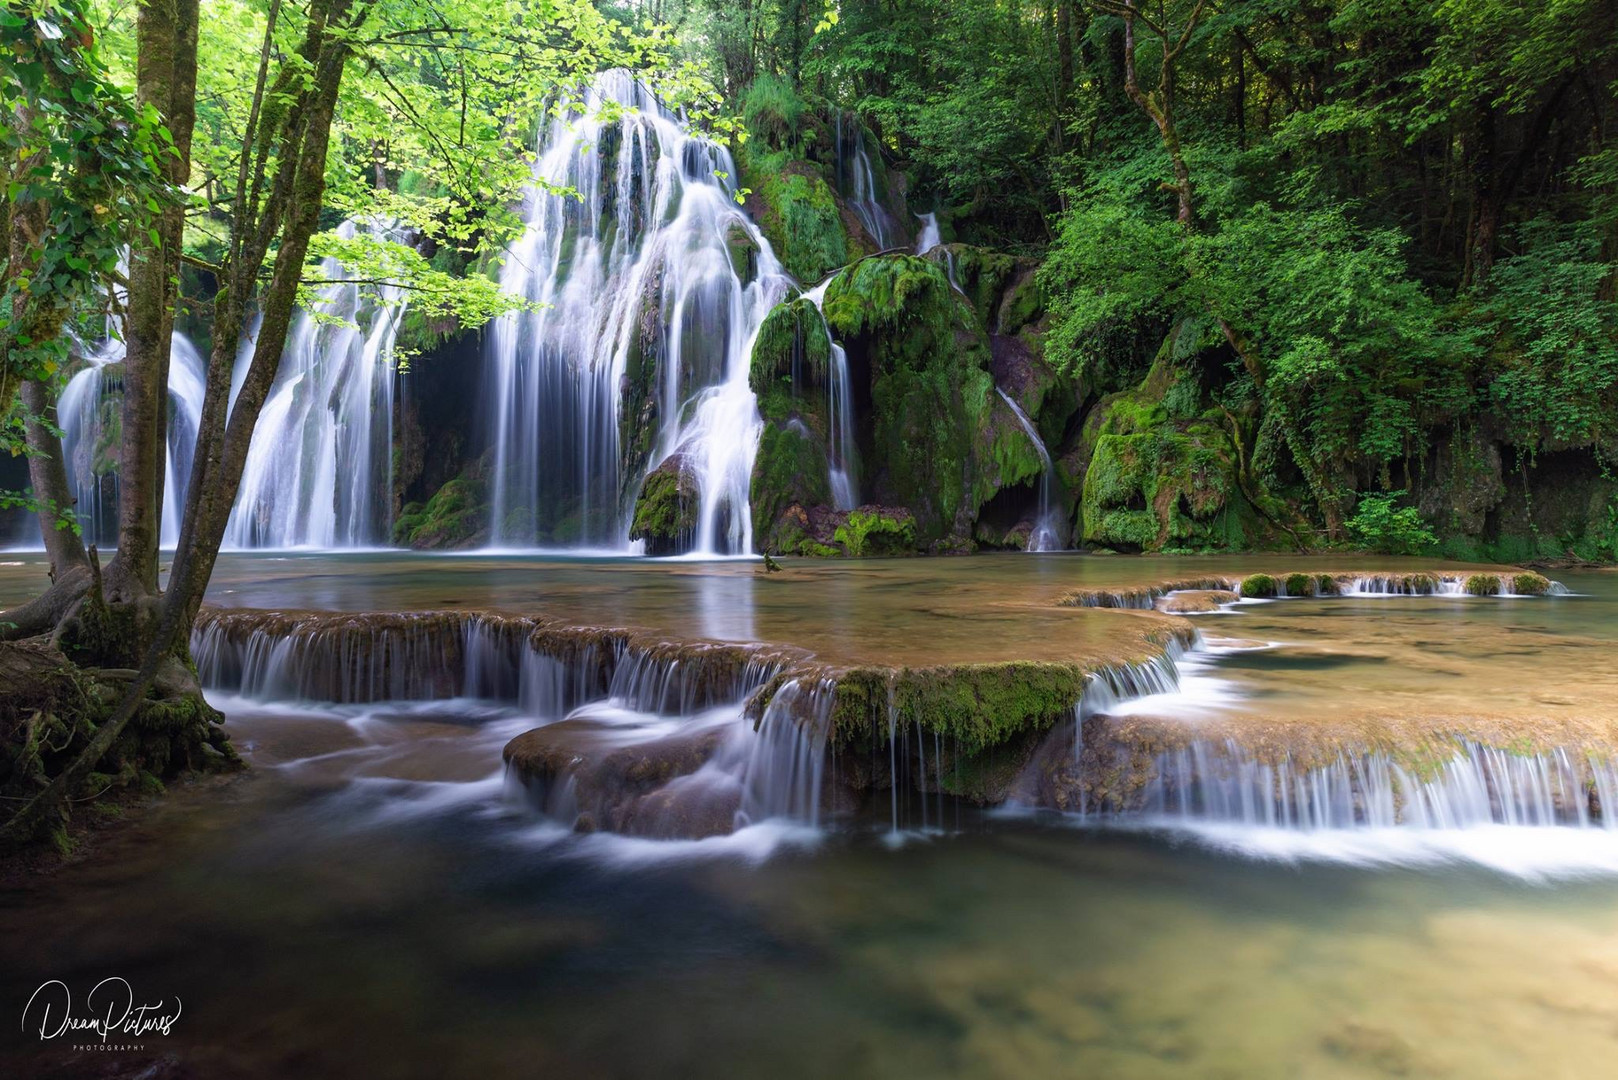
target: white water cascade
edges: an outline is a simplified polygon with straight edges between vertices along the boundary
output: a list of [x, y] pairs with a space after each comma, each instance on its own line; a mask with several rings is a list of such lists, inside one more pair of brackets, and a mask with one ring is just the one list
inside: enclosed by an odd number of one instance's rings
[[828, 379], [828, 477], [834, 508], [838, 510], [853, 510], [859, 502], [854, 449], [852, 383], [846, 351], [833, 337], [824, 319], [824, 298], [832, 277], [802, 294], [821, 312], [829, 350]]
[[941, 235], [937, 220], [937, 214], [931, 213], [916, 215], [923, 225], [915, 249], [915, 254], [920, 256], [941, 245]]
[[881, 203], [871, 156], [865, 144], [863, 125], [856, 120], [845, 125], [843, 113], [839, 111], [836, 119], [837, 175], [838, 187], [859, 218], [866, 232], [876, 244], [878, 250], [886, 250], [892, 246], [899, 230], [888, 211]]
[[1031, 552], [1045, 552], [1060, 550], [1059, 513], [1054, 505], [1053, 497], [1055, 484], [1053, 463], [1048, 451], [1031, 420], [1012, 398], [997, 386], [996, 391], [1013, 412], [1022, 428], [1034, 444], [1043, 466], [1040, 484], [1038, 508], [1026, 551]]
[[[127, 350], [122, 339], [110, 335], [86, 358], [87, 366], [72, 377], [60, 393], [57, 410], [69, 480], [86, 543], [108, 547], [116, 543], [116, 473], [97, 474], [97, 459], [116, 465], [117, 445], [104, 445], [106, 422], [113, 419], [118, 400], [107, 395], [108, 368], [123, 361]], [[196, 440], [204, 390], [204, 364], [197, 350], [186, 336], [176, 330], [172, 339], [168, 379], [169, 409], [165, 478], [160, 544], [170, 548], [178, 542], [179, 520]]]
[[[701, 495], [695, 550], [705, 553], [746, 553], [752, 549], [748, 491], [760, 424], [747, 378], [756, 329], [791, 283], [765, 240], [734, 201], [734, 161], [725, 147], [692, 132], [626, 71], [602, 73], [579, 103], [583, 114], [556, 118], [541, 137], [525, 234], [509, 249], [501, 281], [505, 291], [543, 306], [502, 317], [492, 329], [487, 369], [491, 386], [486, 417], [494, 451], [491, 543], [626, 549], [635, 498], [645, 474], [675, 455]], [[548, 193], [556, 186], [573, 188], [582, 199]]]
[[[320, 313], [300, 312], [290, 332], [277, 377], [266, 399], [251, 442], [237, 500], [225, 537], [226, 548], [358, 547], [386, 544], [390, 519], [393, 399], [395, 380], [393, 346], [405, 304], [404, 289], [389, 285], [362, 289], [335, 258], [322, 262], [323, 275], [334, 282], [323, 289]], [[247, 365], [238, 363], [231, 399], [238, 393]], [[338, 234], [352, 239], [357, 227], [345, 221]], [[386, 230], [378, 227], [372, 234], [384, 238]]]

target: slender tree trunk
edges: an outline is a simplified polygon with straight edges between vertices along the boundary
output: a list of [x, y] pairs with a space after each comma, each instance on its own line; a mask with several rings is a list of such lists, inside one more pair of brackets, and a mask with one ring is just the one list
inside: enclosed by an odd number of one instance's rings
[[71, 514], [75, 500], [69, 484], [61, 441], [55, 430], [56, 401], [52, 388], [41, 382], [29, 381], [22, 384], [21, 399], [26, 412], [25, 434], [29, 451], [29, 473], [35, 496], [40, 503], [38, 514], [52, 579], [61, 581], [72, 569], [89, 566], [88, 555], [79, 532], [63, 525], [63, 514]]
[[[272, 130], [248, 136], [248, 152], [258, 145], [264, 152], [243, 154], [242, 167], [260, 171], [272, 142], [279, 152], [261, 217], [256, 211], [258, 184], [253, 182], [254, 201], [237, 200], [227, 281], [216, 300], [216, 325], [197, 451], [174, 568], [137, 674], [110, 717], [100, 726], [78, 757], [0, 827], [0, 849], [34, 836], [115, 743], [161, 676], [188, 677], [179, 660], [216, 559], [261, 407], [277, 372], [311, 236], [318, 227], [332, 117], [349, 47], [346, 40], [368, 11], [348, 21], [349, 0], [317, 0], [311, 5], [303, 53], [309, 79], [285, 77], [305, 87]], [[263, 319], [245, 380], [233, 406], [228, 406], [234, 351], [266, 252], [279, 239], [271, 283], [262, 298]]]
[[[122, 424], [119, 458], [120, 484], [118, 552], [107, 572], [107, 596], [112, 603], [156, 594], [167, 442], [168, 399], [167, 386], [185, 217], [184, 206], [167, 208], [155, 227], [155, 244], [148, 236], [133, 237], [131, 247]], [[191, 137], [194, 124], [198, 21], [198, 0], [142, 0], [138, 20], [137, 101], [161, 112], [172, 135], [175, 153], [166, 164], [167, 177], [178, 186], [188, 181]]]

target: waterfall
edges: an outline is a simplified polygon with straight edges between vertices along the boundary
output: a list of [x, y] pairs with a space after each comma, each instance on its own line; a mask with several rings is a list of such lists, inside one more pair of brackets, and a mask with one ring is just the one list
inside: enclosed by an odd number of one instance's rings
[[[692, 132], [627, 71], [603, 72], [578, 103], [584, 114], [562, 112], [541, 135], [524, 235], [508, 250], [500, 281], [506, 292], [543, 306], [503, 316], [492, 327], [487, 361], [490, 390], [484, 413], [494, 452], [491, 543], [626, 548], [635, 499], [645, 474], [674, 456], [693, 473], [701, 504], [695, 550], [707, 553], [745, 553], [752, 549], [748, 491], [760, 424], [747, 376], [756, 329], [790, 283], [767, 242], [734, 202], [732, 156], [721, 145]], [[581, 199], [552, 194], [555, 187], [572, 187]]]
[[855, 118], [846, 134], [843, 113], [839, 110], [836, 117], [837, 176], [839, 189], [855, 212], [866, 232], [876, 244], [878, 251], [890, 248], [897, 229], [890, 215], [880, 201], [872, 159], [865, 145], [863, 125]]
[[1611, 761], [1562, 749], [1524, 755], [1461, 739], [1449, 759], [1419, 772], [1383, 750], [1343, 750], [1325, 764], [1295, 764], [1289, 756], [1267, 761], [1233, 740], [1196, 739], [1179, 749], [1160, 754], [1143, 800], [1146, 814], [1190, 822], [1216, 822], [1296, 830], [1406, 827], [1455, 830], [1483, 825], [1598, 827], [1618, 831], [1618, 815], [1603, 811], [1618, 804], [1618, 770]]
[[[111, 469], [117, 465], [118, 446], [106, 421], [116, 421], [117, 398], [109, 395], [114, 378], [121, 386], [121, 374], [109, 374], [108, 368], [123, 362], [127, 350], [123, 341], [110, 333], [86, 359], [87, 365], [70, 379], [59, 396], [57, 411], [69, 481], [86, 543], [107, 547], [115, 546], [117, 533], [116, 503], [117, 475]], [[204, 362], [188, 337], [176, 330], [172, 338], [168, 378], [169, 412], [160, 544], [171, 548], [178, 542], [179, 521], [196, 441], [204, 389]]]
[[[280, 367], [253, 434], [237, 500], [224, 540], [228, 548], [348, 547], [381, 545], [389, 541], [394, 381], [393, 345], [405, 303], [404, 289], [392, 285], [361, 289], [334, 257], [322, 261], [322, 274], [333, 283], [322, 289], [319, 313], [301, 312], [290, 333]], [[346, 221], [337, 232], [347, 240], [356, 234], [356, 224]], [[232, 399], [246, 373], [246, 364], [238, 364]], [[388, 229], [375, 225], [370, 232], [379, 240], [388, 237]]]
[[821, 312], [822, 323], [826, 330], [829, 353], [828, 378], [828, 438], [829, 484], [835, 510], [852, 510], [858, 505], [858, 488], [854, 473], [854, 450], [852, 384], [846, 350], [834, 340], [824, 318], [824, 297], [834, 275], [802, 294]]
[[915, 254], [920, 256], [941, 245], [941, 236], [936, 213], [930, 213], [924, 214], [916, 214], [917, 218], [922, 222], [922, 229], [915, 248]]
[[641, 713], [684, 717], [719, 704], [740, 701], [782, 669], [783, 656], [766, 648], [708, 643], [679, 644], [638, 637], [630, 632], [553, 627], [532, 618], [452, 611], [346, 614], [204, 610], [192, 635], [191, 649], [203, 687], [259, 700], [367, 703], [465, 696], [517, 705], [538, 719], [555, 719], [586, 703], [607, 701]]
[[1035, 446], [1043, 466], [1039, 492], [1039, 501], [1036, 519], [1028, 541], [1027, 552], [1058, 551], [1061, 547], [1059, 514], [1053, 505], [1053, 496], [1055, 483], [1053, 463], [1046, 447], [1031, 420], [1012, 398], [997, 387], [996, 391], [1012, 411], [1023, 429]]
[[807, 681], [795, 678], [783, 684], [764, 711], [756, 730], [744, 720], [715, 758], [715, 765], [738, 776], [743, 796], [737, 814], [738, 826], [781, 817], [812, 826], [819, 826], [831, 712], [835, 702], [835, 680]]

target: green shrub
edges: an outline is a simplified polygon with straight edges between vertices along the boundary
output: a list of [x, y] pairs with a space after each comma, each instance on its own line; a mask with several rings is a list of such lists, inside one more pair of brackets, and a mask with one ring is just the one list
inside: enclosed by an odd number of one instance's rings
[[1369, 550], [1385, 554], [1412, 555], [1424, 552], [1437, 544], [1437, 538], [1415, 507], [1394, 509], [1393, 504], [1403, 491], [1367, 496], [1361, 499], [1354, 515], [1347, 521], [1347, 527], [1356, 540]]

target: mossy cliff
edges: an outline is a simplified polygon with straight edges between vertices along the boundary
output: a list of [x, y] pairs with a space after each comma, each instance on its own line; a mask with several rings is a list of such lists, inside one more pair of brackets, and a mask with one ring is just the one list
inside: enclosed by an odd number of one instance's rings
[[1085, 418], [1082, 447], [1089, 453], [1083, 468], [1080, 536], [1089, 545], [1131, 551], [1189, 551], [1234, 550], [1277, 545], [1279, 531], [1261, 517], [1243, 487], [1244, 452], [1236, 419], [1208, 397], [1189, 358], [1195, 350], [1195, 327], [1181, 326], [1165, 340], [1147, 376], [1136, 389], [1103, 398]]
[[869, 402], [868, 424], [862, 425], [864, 471], [861, 484], [882, 504], [907, 507], [915, 518], [917, 539], [923, 545], [969, 545], [976, 512], [1002, 478], [984, 473], [990, 462], [1013, 483], [1039, 467], [1031, 445], [1021, 461], [994, 421], [995, 388], [988, 369], [990, 353], [970, 314], [935, 263], [907, 256], [893, 255], [862, 260], [839, 274], [830, 284], [825, 297], [825, 316], [834, 335], [845, 345], [856, 380], [863, 374]]
[[[975, 310], [949, 283], [946, 268], [938, 262], [899, 254], [864, 258], [839, 273], [827, 286], [822, 314], [804, 298], [779, 305], [762, 325], [752, 356], [751, 381], [765, 426], [754, 468], [752, 494], [756, 544], [771, 553], [860, 554], [895, 550], [901, 536], [910, 538], [909, 551], [962, 551], [977, 545], [1017, 546], [1026, 541], [1031, 511], [1045, 467], [1038, 448], [996, 388], [991, 340]], [[860, 519], [830, 516], [828, 474], [830, 334], [845, 349], [853, 415], [855, 474], [864, 501]], [[1061, 382], [1028, 353], [1004, 365], [1034, 411], [1060, 395]], [[880, 518], [886, 539], [878, 546], [846, 541]], [[1072, 410], [1050, 407], [1058, 432]]]
[[413, 502], [404, 505], [394, 520], [392, 537], [395, 544], [420, 549], [436, 549], [470, 547], [486, 541], [489, 531], [488, 454], [468, 464], [462, 472], [446, 481], [425, 503]]
[[743, 113], [751, 139], [736, 151], [744, 186], [752, 191], [745, 204], [787, 271], [804, 284], [812, 284], [878, 247], [848, 204], [850, 176], [838, 173], [861, 145], [872, 161], [876, 193], [894, 222], [900, 223], [900, 243], [908, 243], [911, 217], [903, 203], [903, 181], [890, 176], [877, 141], [853, 113], [840, 113], [824, 100], [801, 94], [782, 78], [766, 75], [751, 84], [743, 101]]

